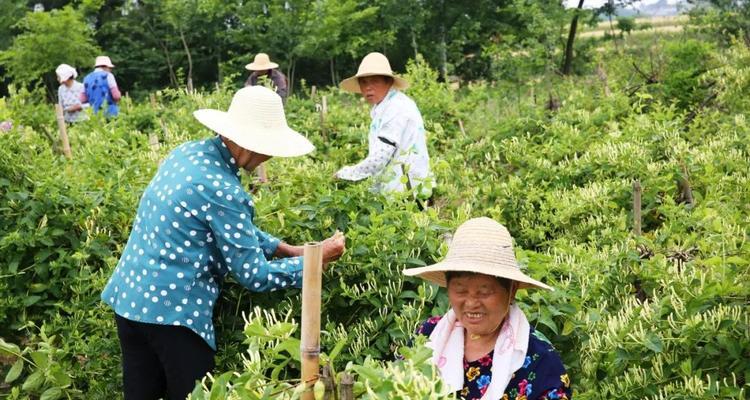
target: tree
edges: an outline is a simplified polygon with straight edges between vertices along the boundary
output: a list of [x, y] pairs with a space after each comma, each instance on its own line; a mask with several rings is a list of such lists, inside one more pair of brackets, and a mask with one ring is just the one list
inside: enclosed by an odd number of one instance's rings
[[23, 85], [34, 86], [46, 84], [50, 97], [54, 98], [53, 88], [57, 85], [54, 72], [55, 68], [62, 63], [66, 63], [76, 67], [87, 66], [91, 64], [95, 56], [100, 52], [93, 39], [93, 31], [86, 22], [81, 12], [67, 5], [63, 9], [37, 13], [28, 13], [19, 22], [17, 26], [22, 33], [15, 37], [10, 48], [0, 53], [0, 64], [5, 67], [7, 71], [6, 75], [16, 82]]
[[630, 35], [632, 31], [636, 28], [636, 23], [634, 17], [617, 17], [617, 27], [620, 31], [620, 35], [622, 36], [626, 34]]
[[571, 71], [571, 68], [573, 56], [573, 49], [577, 27], [580, 12], [584, 4], [584, 0], [579, 0], [578, 6], [574, 12], [574, 15], [571, 21], [568, 36], [567, 42], [565, 48], [565, 54], [562, 68], [561, 73], [564, 75], [569, 75]]

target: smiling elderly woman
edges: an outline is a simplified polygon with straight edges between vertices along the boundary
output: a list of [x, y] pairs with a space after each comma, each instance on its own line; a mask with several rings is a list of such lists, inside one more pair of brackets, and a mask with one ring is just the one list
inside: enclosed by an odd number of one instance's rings
[[560, 399], [572, 399], [569, 378], [559, 356], [550, 343], [530, 326], [523, 312], [513, 301], [518, 289], [533, 288], [551, 289], [550, 287], [525, 275], [517, 264], [512, 247], [512, 239], [505, 227], [489, 218], [474, 218], [459, 227], [444, 261], [430, 266], [405, 270], [406, 275], [419, 277], [447, 288], [451, 308], [445, 315], [431, 318], [422, 324], [417, 333], [429, 337], [428, 347], [433, 348], [433, 361], [440, 371], [441, 376], [461, 399], [505, 400]]

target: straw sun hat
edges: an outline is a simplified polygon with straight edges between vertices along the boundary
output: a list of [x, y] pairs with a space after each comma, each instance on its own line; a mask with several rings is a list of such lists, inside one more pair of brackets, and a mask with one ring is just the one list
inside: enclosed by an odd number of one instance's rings
[[515, 258], [512, 245], [512, 238], [504, 226], [489, 218], [483, 217], [468, 220], [458, 228], [450, 245], [447, 256], [443, 261], [429, 266], [404, 270], [403, 273], [408, 276], [416, 276], [442, 286], [447, 286], [445, 271], [465, 271], [500, 277], [519, 282], [519, 288], [539, 288], [553, 290], [551, 287], [529, 277], [522, 272]]
[[290, 157], [303, 155], [313, 151], [314, 147], [310, 141], [287, 125], [281, 98], [271, 90], [262, 86], [251, 86], [240, 89], [236, 92], [227, 112], [213, 109], [200, 109], [193, 113], [196, 119], [211, 130], [231, 140], [241, 147], [254, 152], [271, 156], [284, 157]]
[[278, 68], [279, 64], [271, 62], [269, 56], [265, 53], [258, 53], [255, 57], [253, 62], [244, 67], [248, 70], [255, 71], [260, 71]]
[[340, 83], [340, 87], [344, 90], [354, 93], [361, 93], [359, 85], [358, 78], [377, 75], [390, 77], [394, 79], [393, 87], [402, 90], [408, 88], [409, 84], [406, 80], [394, 74], [391, 69], [389, 61], [385, 55], [377, 52], [373, 52], [365, 56], [359, 66], [357, 74], [351, 77], [345, 79]]
[[115, 67], [108, 56], [97, 56], [95, 60], [95, 64], [94, 67], [99, 67], [103, 66], [113, 68]]

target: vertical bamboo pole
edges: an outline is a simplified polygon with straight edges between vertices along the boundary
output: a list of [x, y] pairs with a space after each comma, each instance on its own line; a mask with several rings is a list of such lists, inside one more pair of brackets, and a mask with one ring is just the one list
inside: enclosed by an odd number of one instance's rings
[[330, 364], [323, 366], [321, 374], [321, 379], [324, 383], [325, 389], [323, 400], [336, 400], [336, 396], [335, 377], [332, 372]]
[[60, 104], [55, 104], [55, 109], [56, 117], [58, 125], [60, 140], [61, 140], [62, 148], [64, 154], [68, 159], [72, 159], [72, 154], [68, 136], [64, 119], [64, 115], [62, 107]]
[[633, 233], [638, 236], [640, 236], [642, 232], [641, 229], [642, 216], [641, 218], [641, 206], [642, 188], [639, 180], [635, 180], [633, 183], [633, 220], [634, 218], [633, 227]]
[[317, 92], [317, 89], [315, 85], [314, 84], [311, 88], [310, 98], [314, 103], [315, 101], [316, 96]]
[[[317, 381], [319, 373], [319, 359], [320, 347], [319, 343], [320, 331], [321, 299], [322, 273], [322, 243], [305, 243], [303, 256], [304, 260], [303, 268], [302, 304], [301, 327], [301, 361], [302, 365], [301, 378], [303, 384], [310, 388]], [[306, 390], [302, 395], [302, 400], [314, 400], [314, 394], [312, 390]]]
[[327, 108], [327, 98], [326, 96], [322, 96], [321, 106], [320, 111], [320, 119], [321, 131], [324, 138], [327, 138], [326, 120]]
[[256, 169], [257, 175], [258, 176], [261, 183], [265, 183], [268, 181], [267, 172], [264, 164], [260, 164]]
[[461, 119], [458, 120], [459, 127], [461, 132], [464, 137], [466, 136], [466, 131], [465, 131], [463, 123]]
[[341, 389], [339, 393], [340, 395], [340, 400], [354, 400], [353, 390], [354, 380], [352, 375], [345, 373], [342, 377], [340, 385]]

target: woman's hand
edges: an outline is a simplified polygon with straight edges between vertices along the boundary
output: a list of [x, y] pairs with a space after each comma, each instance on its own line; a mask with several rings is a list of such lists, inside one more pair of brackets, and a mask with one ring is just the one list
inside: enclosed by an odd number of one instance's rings
[[338, 259], [345, 251], [345, 238], [344, 234], [337, 230], [334, 235], [327, 239], [322, 242], [323, 248], [323, 261], [324, 267], [329, 263], [334, 261]]

